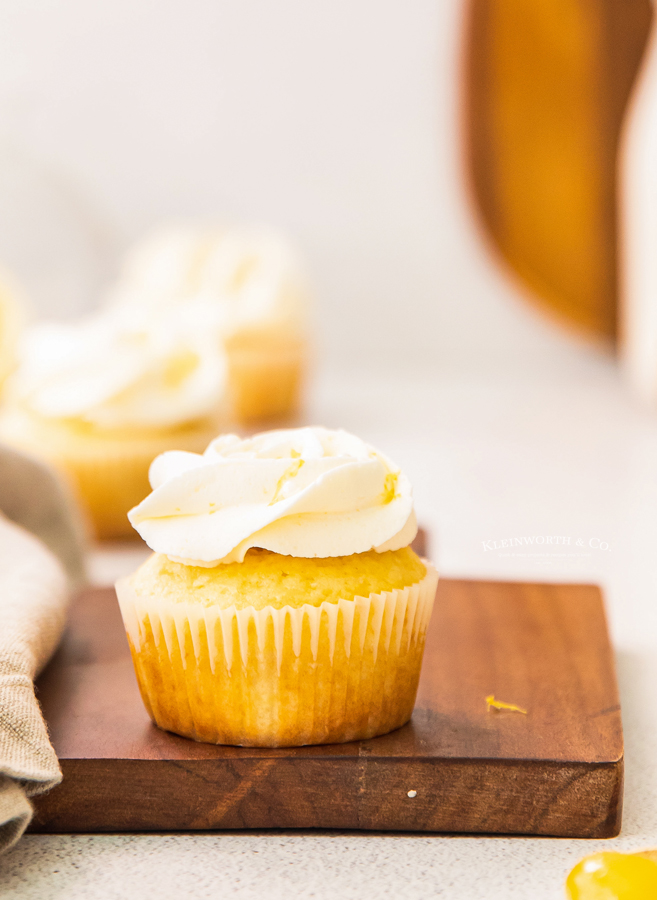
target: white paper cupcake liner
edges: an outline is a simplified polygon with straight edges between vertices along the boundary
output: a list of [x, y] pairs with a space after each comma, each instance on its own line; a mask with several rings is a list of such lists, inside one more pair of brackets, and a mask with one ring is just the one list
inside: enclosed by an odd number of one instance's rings
[[[264, 746], [275, 746], [353, 739], [386, 732], [411, 717], [427, 629], [439, 577], [434, 567], [424, 560], [428, 571], [422, 581], [408, 587], [318, 606], [246, 608], [205, 606], [199, 603], [175, 602], [136, 593], [128, 578], [118, 581], [116, 588], [144, 702], [158, 725], [199, 739]], [[290, 688], [290, 680], [298, 685], [299, 694], [310, 691], [314, 699], [312, 715]], [[232, 728], [231, 707], [238, 696], [240, 708], [234, 716], [260, 724]], [[223, 697], [215, 716], [220, 718], [214, 729], [207, 697]], [[374, 681], [386, 696], [373, 696]]]

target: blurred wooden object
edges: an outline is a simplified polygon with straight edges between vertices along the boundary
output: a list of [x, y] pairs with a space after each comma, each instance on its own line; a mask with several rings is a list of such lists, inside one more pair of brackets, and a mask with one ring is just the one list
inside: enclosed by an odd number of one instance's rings
[[612, 340], [616, 338], [617, 272], [616, 162], [618, 141], [623, 114], [653, 17], [649, 0], [470, 0], [466, 54], [466, 154], [475, 201], [497, 248], [545, 309], [584, 331]]

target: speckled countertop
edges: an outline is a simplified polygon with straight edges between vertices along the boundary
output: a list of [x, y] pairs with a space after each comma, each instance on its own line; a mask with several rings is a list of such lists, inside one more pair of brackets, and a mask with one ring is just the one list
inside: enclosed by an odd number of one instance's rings
[[[318, 384], [309, 420], [352, 430], [379, 446], [403, 466], [414, 483], [419, 517], [432, 531], [434, 557], [444, 575], [541, 580], [598, 581], [605, 589], [618, 666], [626, 744], [626, 789], [623, 835], [607, 843], [557, 839], [495, 838], [344, 833], [213, 833], [174, 835], [125, 835], [27, 836], [0, 863], [0, 897], [30, 900], [112, 898], [361, 898], [423, 898], [442, 896], [455, 900], [556, 900], [563, 897], [563, 877], [578, 857], [599, 847], [638, 848], [657, 846], [657, 420], [636, 409], [628, 398], [610, 361], [565, 350], [559, 365], [528, 372], [464, 378], [430, 371], [393, 379], [384, 373], [326, 377]], [[594, 541], [581, 557], [509, 556], [485, 550], [483, 543], [512, 535], [570, 535]], [[94, 553], [93, 576], [102, 583], [136, 564], [141, 551], [114, 549]]]

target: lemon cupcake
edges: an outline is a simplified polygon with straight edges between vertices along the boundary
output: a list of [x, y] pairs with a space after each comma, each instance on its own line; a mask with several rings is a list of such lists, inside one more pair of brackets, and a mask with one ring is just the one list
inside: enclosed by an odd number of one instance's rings
[[298, 408], [307, 363], [307, 312], [309, 304], [309, 290], [299, 261], [291, 245], [278, 234], [267, 229], [251, 227], [205, 229], [198, 227], [170, 227], [154, 233], [136, 246], [126, 259], [121, 277], [111, 294], [112, 302], [155, 309], [178, 304], [188, 307], [201, 299], [214, 309], [213, 327], [226, 355], [228, 368], [227, 398], [233, 419], [243, 423], [270, 418], [289, 416]]
[[75, 324], [41, 324], [30, 330], [23, 344], [20, 364], [7, 386], [7, 404], [0, 417], [0, 439], [52, 464], [67, 477], [87, 512], [95, 534], [101, 538], [134, 537], [126, 513], [148, 492], [148, 469], [155, 456], [169, 449], [202, 450], [218, 429], [226, 387], [226, 357], [204, 327], [201, 308], [191, 319], [180, 310], [106, 309]]
[[229, 434], [213, 441], [203, 455], [183, 452], [164, 453], [151, 466], [152, 493], [130, 513], [130, 521], [155, 552], [137, 572], [116, 585], [142, 698], [153, 721], [162, 728], [201, 741], [248, 746], [277, 747], [350, 741], [387, 733], [409, 721], [415, 700], [426, 634], [438, 577], [431, 563], [419, 559], [409, 547], [417, 531], [409, 481], [390, 460], [352, 435], [318, 427], [267, 432], [245, 440]]

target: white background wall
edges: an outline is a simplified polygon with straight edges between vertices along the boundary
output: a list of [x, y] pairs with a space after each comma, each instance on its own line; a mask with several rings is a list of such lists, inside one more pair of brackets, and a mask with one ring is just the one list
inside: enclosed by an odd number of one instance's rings
[[458, 141], [458, 70], [462, 5], [460, 0], [84, 0], [6, 0], [0, 7], [0, 254], [25, 280], [39, 309], [50, 314], [75, 313], [94, 302], [127, 242], [164, 217], [195, 216], [263, 220], [287, 229], [304, 249], [318, 293], [318, 331], [326, 359], [337, 365], [365, 362], [368, 366], [479, 367], [488, 360], [498, 367], [519, 359], [527, 367], [569, 354], [563, 337], [523, 305], [483, 251], [463, 198]]

